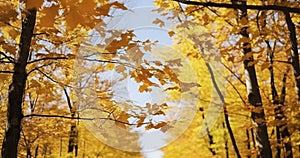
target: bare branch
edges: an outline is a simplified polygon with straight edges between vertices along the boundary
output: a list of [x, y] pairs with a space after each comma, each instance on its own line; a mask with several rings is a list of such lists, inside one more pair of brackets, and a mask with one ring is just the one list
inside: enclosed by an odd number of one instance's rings
[[14, 72], [15, 71], [10, 71], [0, 70], [0, 73], [9, 73], [13, 74]]
[[4, 56], [6, 58], [1, 58], [4, 59], [8, 59], [10, 63], [15, 63], [15, 59], [14, 58], [7, 55], [3, 52], [0, 51], [0, 54]]
[[241, 83], [245, 86], [246, 86], [246, 83], [234, 72], [226, 65], [222, 62], [222, 64], [227, 70], [231, 72], [231, 74], [235, 76], [237, 80], [238, 79], [240, 82]]
[[[111, 118], [103, 118], [99, 117], [99, 118], [94, 117], [96, 118], [86, 117], [75, 117], [69, 116], [59, 115], [37, 114], [27, 114], [29, 115], [24, 115], [23, 118], [36, 117], [54, 118], [70, 119], [85, 120], [106, 120], [113, 121], [121, 123], [128, 125], [138, 125], [134, 123], [130, 123], [126, 122]], [[146, 123], [142, 123], [144, 124], [148, 124], [148, 122]]]
[[67, 101], [70, 112], [72, 117], [74, 117], [75, 114], [73, 109], [72, 106], [71, 101], [66, 89], [64, 88], [63, 88]]
[[242, 101], [245, 106], [247, 102], [243, 99], [242, 95], [234, 85], [229, 79], [226, 79], [226, 80], [232, 87], [236, 92]]

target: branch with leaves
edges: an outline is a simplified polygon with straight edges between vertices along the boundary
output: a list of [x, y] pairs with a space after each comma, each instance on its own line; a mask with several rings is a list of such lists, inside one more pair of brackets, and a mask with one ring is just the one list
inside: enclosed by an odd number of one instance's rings
[[238, 9], [242, 9], [259, 10], [273, 10], [285, 12], [292, 13], [300, 13], [300, 8], [291, 7], [278, 5], [245, 5], [237, 3], [237, 4], [222, 3], [208, 2], [186, 1], [188, 0], [174, 0], [174, 1], [189, 5], [197, 5], [207, 7], [212, 7], [225, 8]]

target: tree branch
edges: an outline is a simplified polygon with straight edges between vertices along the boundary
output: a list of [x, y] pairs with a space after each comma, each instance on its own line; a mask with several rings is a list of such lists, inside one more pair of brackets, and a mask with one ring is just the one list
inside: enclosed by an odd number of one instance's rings
[[0, 73], [9, 73], [13, 74], [14, 72], [15, 71], [10, 71], [0, 70]]
[[15, 63], [15, 59], [14, 58], [7, 55], [3, 52], [0, 51], [0, 54], [4, 56], [6, 58], [1, 58], [4, 59], [8, 59], [10, 63]]
[[29, 64], [30, 64], [41, 61], [48, 60], [59, 60], [70, 59], [66, 57], [45, 57], [47, 58], [42, 58], [27, 62]]
[[[100, 118], [102, 117], [97, 118], [85, 117], [75, 117], [69, 116], [59, 115], [37, 114], [27, 114], [29, 115], [24, 115], [23, 118], [34, 117], [38, 117], [53, 118], [71, 119], [84, 120], [106, 120], [113, 121], [121, 123], [128, 125], [137, 125], [136, 123], [132, 123], [124, 122], [116, 119], [105, 117], [107, 118]], [[146, 123], [142, 123], [144, 124], [148, 124], [148, 122]]]
[[216, 7], [223, 8], [238, 9], [242, 9], [259, 10], [275, 10], [284, 12], [295, 13], [300, 13], [300, 8], [291, 7], [276, 5], [266, 5], [262, 6], [258, 5], [251, 5], [235, 4], [223, 3], [207, 2], [185, 1], [187, 0], [174, 0], [174, 1], [189, 5], [198, 5], [206, 7]]
[[47, 78], [53, 82], [59, 84], [59, 85], [63, 85], [67, 87], [71, 87], [71, 86], [60, 82], [55, 80], [50, 76], [41, 70], [39, 69], [35, 69], [41, 73]]
[[27, 76], [34, 71], [35, 71], [43, 67], [48, 66], [53, 64], [53, 62], [51, 62], [51, 63], [39, 66], [32, 69], [28, 72], [27, 71]]

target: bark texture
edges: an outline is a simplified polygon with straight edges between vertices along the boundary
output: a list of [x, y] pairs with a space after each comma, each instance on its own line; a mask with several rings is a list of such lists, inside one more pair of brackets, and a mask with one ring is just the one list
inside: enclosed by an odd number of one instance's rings
[[[256, 110], [251, 112], [251, 119], [253, 123], [256, 128], [254, 131], [255, 137], [255, 143], [257, 147], [258, 151], [258, 158], [272, 158], [272, 151], [270, 145], [267, 129], [264, 110], [262, 104], [262, 102], [258, 84], [256, 72], [254, 64], [254, 59], [252, 53], [250, 42], [242, 42], [243, 50], [243, 54], [249, 58], [244, 60], [244, 64], [246, 80], [246, 84], [248, 97], [248, 100], [255, 109]], [[248, 19], [246, 5], [246, 1], [238, 0], [232, 0], [233, 5], [244, 5], [245, 7], [238, 10], [239, 11], [238, 16], [238, 20], [243, 27], [241, 28], [240, 33], [241, 37], [249, 41], [250, 41], [249, 34], [247, 31], [248, 27]]]
[[18, 145], [20, 137], [21, 127], [21, 121], [23, 116], [22, 111], [22, 107], [23, 97], [26, 81], [27, 76], [26, 71], [26, 67], [30, 49], [31, 40], [33, 33], [34, 28], [36, 19], [36, 9], [30, 9], [25, 12], [26, 16], [22, 23], [22, 29], [20, 42], [19, 47], [20, 45], [20, 51], [19, 51], [17, 60], [14, 66], [14, 71], [12, 79], [12, 82], [9, 87], [8, 99], [7, 110], [7, 125], [3, 142], [2, 147], [2, 151], [1, 153], [3, 158], [17, 158], [18, 150]]

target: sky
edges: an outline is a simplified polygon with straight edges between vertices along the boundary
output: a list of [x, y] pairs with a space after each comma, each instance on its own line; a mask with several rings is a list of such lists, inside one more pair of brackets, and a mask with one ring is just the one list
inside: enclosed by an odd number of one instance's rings
[[[159, 41], [160, 44], [169, 45], [173, 44], [168, 34], [168, 29], [164, 28], [159, 28], [159, 26], [152, 24], [155, 19], [161, 17], [156, 13], [151, 11], [154, 9], [152, 0], [125, 0], [124, 3], [126, 7], [130, 8], [128, 12], [117, 17], [117, 19], [110, 24], [114, 27], [119, 28], [133, 29], [137, 39], [144, 41], [148, 39], [152, 41], [160, 40]], [[140, 138], [140, 142], [142, 149], [151, 149], [151, 145], [159, 144], [159, 145], [167, 143], [161, 138], [161, 142], [153, 142], [153, 137], [160, 138], [166, 137], [161, 131], [154, 133], [146, 133]], [[151, 99], [154, 99], [153, 96], [147, 96], [147, 94], [140, 94], [138, 96], [131, 94], [129, 99], [133, 100], [142, 104], [147, 101], [151, 102]], [[163, 158], [164, 152], [159, 149], [153, 150], [155, 151], [150, 151], [142, 152], [145, 158]], [[130, 87], [134, 87], [132, 84]]]

